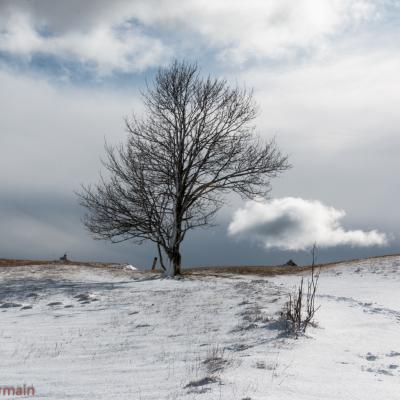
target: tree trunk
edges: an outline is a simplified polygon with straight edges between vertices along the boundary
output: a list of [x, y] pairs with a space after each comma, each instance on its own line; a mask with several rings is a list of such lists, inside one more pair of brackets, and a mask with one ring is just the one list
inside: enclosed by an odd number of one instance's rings
[[181, 256], [179, 248], [179, 245], [175, 247], [171, 254], [171, 260], [173, 268], [173, 276], [180, 275], [181, 275]]
[[157, 243], [157, 247], [160, 261], [160, 265], [163, 270], [166, 271], [166, 269], [164, 265], [162, 254], [160, 243]]
[[170, 260], [172, 264], [173, 270], [173, 276], [181, 275], [181, 263], [180, 244], [182, 239], [181, 235], [182, 215], [182, 209], [181, 205], [179, 201], [177, 201], [177, 205], [175, 206], [174, 215], [174, 221], [173, 230], [171, 251], [170, 256]]

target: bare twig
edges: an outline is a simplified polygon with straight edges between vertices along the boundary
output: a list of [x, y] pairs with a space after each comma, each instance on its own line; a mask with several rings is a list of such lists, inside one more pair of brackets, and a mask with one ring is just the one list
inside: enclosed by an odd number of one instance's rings
[[293, 293], [289, 293], [289, 298], [285, 305], [282, 315], [286, 323], [287, 330], [296, 336], [300, 333], [304, 333], [309, 325], [313, 323], [315, 314], [319, 308], [315, 304], [315, 298], [318, 286], [318, 283], [320, 275], [320, 269], [315, 273], [315, 258], [316, 244], [314, 244], [312, 251], [313, 259], [310, 278], [307, 282], [307, 293], [303, 294], [304, 288], [304, 278], [301, 279], [300, 285]]

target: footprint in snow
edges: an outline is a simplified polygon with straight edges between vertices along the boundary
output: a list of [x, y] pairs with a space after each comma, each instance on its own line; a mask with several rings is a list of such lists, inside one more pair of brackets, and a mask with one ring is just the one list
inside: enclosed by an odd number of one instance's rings
[[21, 304], [15, 303], [9, 302], [11, 303], [5, 303], [0, 306], [0, 308], [13, 308], [20, 307], [23, 305]]
[[50, 302], [52, 303], [48, 303], [47, 306], [58, 306], [64, 304], [61, 302]]
[[89, 294], [80, 294], [73, 297], [78, 300], [81, 304], [89, 304], [89, 303], [94, 301], [98, 301], [98, 299], [93, 297]]
[[366, 357], [365, 357], [367, 361], [376, 361], [378, 358], [378, 356], [374, 355], [371, 353], [367, 353]]
[[[368, 372], [373, 373], [377, 376], [380, 375], [392, 376], [396, 375], [396, 373], [400, 372], [399, 365], [392, 363], [385, 365], [381, 364], [378, 366], [374, 363], [375, 367], [361, 367], [361, 369]], [[392, 351], [380, 357], [369, 352], [365, 357], [366, 360], [372, 362], [387, 357], [396, 357], [400, 356], [399, 352]]]
[[88, 300], [90, 297], [90, 295], [86, 293], [83, 293], [81, 294], [76, 295], [73, 297], [79, 300], [77, 301], [82, 300]]

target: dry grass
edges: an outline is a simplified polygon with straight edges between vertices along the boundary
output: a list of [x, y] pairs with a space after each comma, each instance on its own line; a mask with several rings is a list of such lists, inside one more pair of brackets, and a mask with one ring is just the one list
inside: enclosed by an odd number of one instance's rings
[[[184, 275], [204, 275], [211, 276], [209, 275], [232, 274], [257, 275], [268, 276], [290, 274], [295, 274], [303, 272], [307, 272], [312, 270], [312, 265], [300, 266], [294, 266], [280, 265], [278, 266], [226, 266], [204, 267], [197, 267], [189, 268], [184, 270]], [[341, 261], [322, 264], [317, 264], [313, 267], [324, 269], [339, 266], [343, 264], [350, 264], [355, 263], [369, 259], [379, 259], [397, 256], [400, 256], [400, 253], [383, 255]]]
[[[274, 266], [264, 266], [244, 265], [242, 266], [223, 266], [201, 267], [192, 267], [183, 269], [183, 275], [191, 275], [220, 276], [226, 274], [252, 275], [269, 276], [289, 274], [294, 274], [311, 271], [312, 265], [302, 266], [288, 266], [284, 265]], [[47, 265], [56, 267], [63, 265], [85, 266], [99, 268], [108, 268], [113, 266], [113, 263], [106, 263], [87, 261], [88, 262], [49, 260], [0, 259], [0, 267], [27, 266], [36, 266]], [[327, 268], [340, 266], [342, 264], [347, 264], [356, 263], [368, 259], [379, 259], [396, 256], [400, 256], [400, 253], [376, 256], [361, 259], [354, 259], [322, 264], [316, 264], [314, 268], [319, 268], [323, 269]], [[163, 272], [161, 271], [154, 271], [155, 275]], [[150, 271], [150, 266], [148, 270]]]
[[308, 270], [308, 267], [277, 266], [223, 266], [219, 267], [218, 266], [214, 267], [198, 267], [186, 269], [183, 271], [184, 275], [204, 275], [211, 276], [209, 275], [232, 274], [241, 274], [270, 275], [286, 274], [297, 273]]
[[64, 265], [85, 266], [101, 268], [105, 268], [109, 267], [113, 265], [112, 263], [88, 262], [69, 261], [49, 260], [41, 260], [19, 259], [0, 259], [0, 267], [5, 267], [28, 266], [42, 266], [44, 265], [57, 267], [58, 266]]

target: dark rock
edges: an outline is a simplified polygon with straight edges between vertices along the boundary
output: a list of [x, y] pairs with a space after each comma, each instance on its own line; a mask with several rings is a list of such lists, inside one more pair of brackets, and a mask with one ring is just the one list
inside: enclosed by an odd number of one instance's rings
[[64, 261], [65, 262], [69, 261], [67, 257], [67, 256], [66, 252], [62, 257], [59, 258], [60, 261]]

